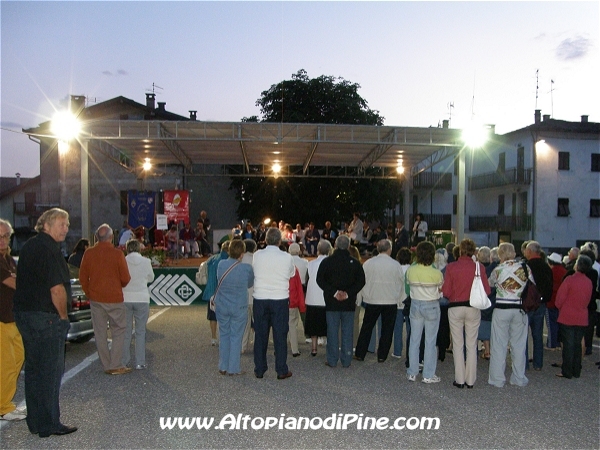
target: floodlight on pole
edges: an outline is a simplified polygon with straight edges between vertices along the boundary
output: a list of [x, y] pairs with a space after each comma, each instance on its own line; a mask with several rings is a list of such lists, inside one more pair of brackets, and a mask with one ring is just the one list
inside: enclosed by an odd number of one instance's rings
[[148, 171], [151, 170], [152, 166], [152, 165], [149, 158], [145, 158], [145, 162], [143, 163], [142, 167], [144, 171]]
[[54, 116], [51, 122], [51, 130], [58, 141], [58, 149], [61, 154], [66, 153], [70, 147], [69, 142], [78, 136], [81, 129], [81, 125], [75, 116], [68, 111], [59, 111]]
[[487, 140], [488, 136], [488, 130], [484, 126], [474, 123], [472, 123], [463, 130], [462, 136], [463, 140], [467, 146], [473, 149], [482, 147]]

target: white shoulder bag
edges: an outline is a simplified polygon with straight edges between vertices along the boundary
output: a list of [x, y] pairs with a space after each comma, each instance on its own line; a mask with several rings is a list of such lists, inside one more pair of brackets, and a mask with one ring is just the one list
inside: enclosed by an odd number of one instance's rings
[[475, 262], [476, 266], [475, 276], [473, 282], [471, 289], [470, 296], [470, 306], [482, 310], [487, 309], [492, 305], [485, 291], [480, 274], [479, 262]]

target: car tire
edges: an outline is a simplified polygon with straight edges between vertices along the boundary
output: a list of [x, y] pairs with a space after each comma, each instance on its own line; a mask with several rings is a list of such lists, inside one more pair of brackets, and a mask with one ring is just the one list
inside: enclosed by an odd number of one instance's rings
[[70, 343], [81, 344], [85, 343], [91, 340], [91, 338], [95, 335], [93, 334], [89, 334], [82, 336], [69, 340]]

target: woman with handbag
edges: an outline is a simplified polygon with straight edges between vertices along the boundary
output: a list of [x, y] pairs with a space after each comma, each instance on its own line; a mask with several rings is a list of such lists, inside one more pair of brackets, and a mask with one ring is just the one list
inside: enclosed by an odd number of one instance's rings
[[252, 265], [240, 263], [246, 248], [244, 242], [238, 239], [233, 239], [229, 246], [229, 258], [219, 262], [217, 270], [218, 285], [213, 298], [216, 316], [219, 327], [219, 374], [240, 375], [244, 373], [240, 367], [242, 339], [247, 320], [248, 300], [248, 288], [253, 287], [254, 277]]
[[[443, 288], [443, 294], [449, 301], [448, 315], [453, 344], [453, 355], [455, 370], [455, 378], [453, 385], [458, 388], [472, 388], [476, 380], [477, 366], [477, 338], [481, 315], [480, 309], [471, 306], [471, 291], [474, 281], [479, 282], [476, 278], [477, 267], [486, 295], [489, 295], [491, 291], [483, 265], [473, 260], [476, 248], [474, 241], [465, 238], [460, 244], [460, 256], [457, 261], [447, 266]], [[466, 363], [464, 356], [466, 348]]]

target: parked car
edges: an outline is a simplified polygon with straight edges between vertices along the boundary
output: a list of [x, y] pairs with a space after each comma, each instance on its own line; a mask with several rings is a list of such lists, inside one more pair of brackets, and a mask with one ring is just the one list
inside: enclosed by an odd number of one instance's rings
[[70, 264], [69, 267], [71, 278], [71, 287], [72, 295], [70, 303], [68, 305], [68, 315], [70, 323], [70, 328], [67, 337], [67, 341], [74, 343], [84, 343], [89, 341], [94, 335], [91, 316], [90, 302], [82, 289], [79, 279], [79, 268]]

